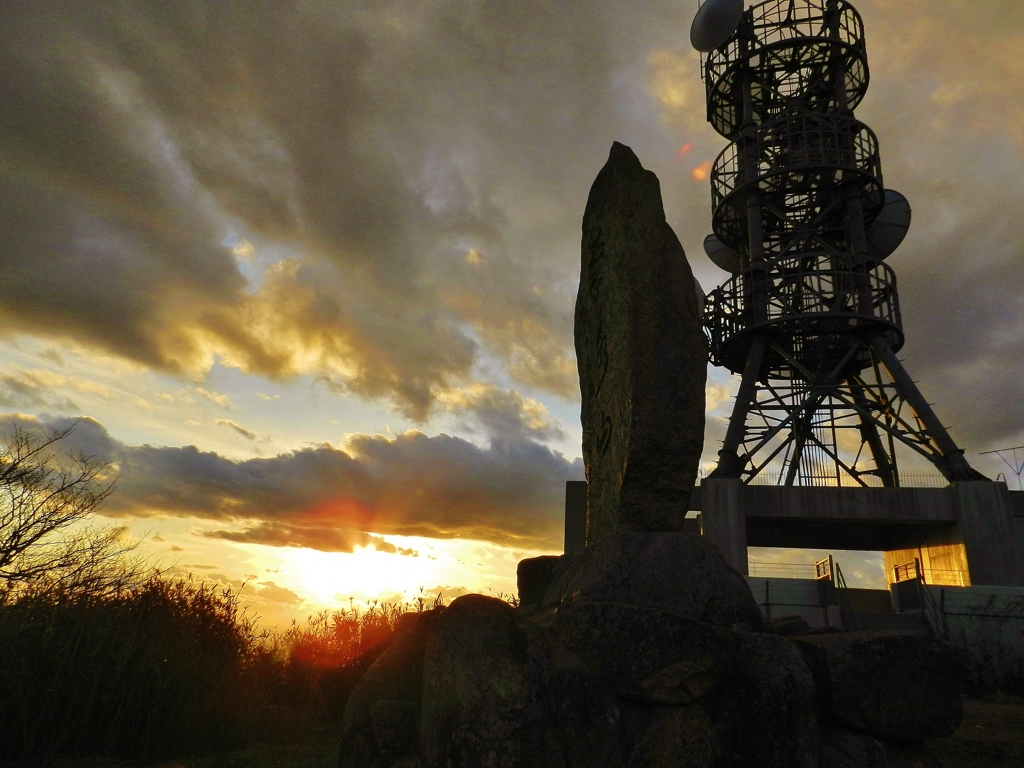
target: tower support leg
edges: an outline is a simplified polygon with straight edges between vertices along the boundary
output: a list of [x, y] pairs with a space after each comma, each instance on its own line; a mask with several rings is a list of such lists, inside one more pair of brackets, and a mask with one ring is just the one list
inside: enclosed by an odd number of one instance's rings
[[883, 487], [894, 487], [898, 485], [895, 463], [886, 451], [876, 426], [869, 416], [869, 403], [857, 383], [850, 381], [847, 385], [855, 402], [861, 407], [862, 411], [859, 415], [863, 439], [867, 444], [875, 462], [878, 477], [882, 480]]
[[872, 347], [893, 380], [899, 394], [912, 409], [941, 455], [940, 459], [935, 462], [937, 467], [950, 482], [959, 481], [983, 480], [987, 479], [971, 467], [964, 456], [963, 450], [956, 445], [890, 347], [884, 337], [877, 336], [870, 341]]
[[719, 453], [718, 465], [710, 477], [720, 479], [736, 479], [740, 478], [743, 467], [738, 454], [738, 450], [743, 441], [748, 413], [756, 395], [757, 384], [767, 343], [763, 337], [753, 340], [745, 365], [744, 371], [731, 416], [723, 446]]

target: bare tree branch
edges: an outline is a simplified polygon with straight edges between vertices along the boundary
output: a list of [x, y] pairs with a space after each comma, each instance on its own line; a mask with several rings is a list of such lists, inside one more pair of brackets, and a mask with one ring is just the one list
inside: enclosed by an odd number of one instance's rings
[[111, 465], [103, 458], [60, 450], [59, 443], [69, 436], [74, 428], [30, 430], [16, 426], [1, 439], [0, 452], [0, 600], [25, 591], [53, 590], [98, 593], [125, 588], [141, 578], [145, 570], [142, 561], [127, 557], [140, 543], [125, 538], [126, 528], [99, 528], [84, 525], [116, 488]]

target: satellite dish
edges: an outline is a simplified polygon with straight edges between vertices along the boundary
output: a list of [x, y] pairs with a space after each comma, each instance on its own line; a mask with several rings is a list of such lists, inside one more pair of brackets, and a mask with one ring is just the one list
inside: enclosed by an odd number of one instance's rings
[[742, 268], [740, 253], [724, 243], [715, 235], [711, 234], [704, 239], [704, 249], [707, 255], [714, 264], [725, 271], [735, 274], [740, 272]]
[[698, 10], [691, 25], [690, 40], [693, 47], [698, 51], [705, 53], [715, 50], [729, 39], [739, 24], [743, 14], [743, 0], [707, 0]]
[[701, 285], [695, 276], [694, 278], [694, 283], [697, 301], [697, 307], [698, 317], [703, 318], [703, 313], [706, 295]]
[[893, 190], [886, 189], [885, 194], [885, 203], [882, 210], [871, 227], [867, 230], [868, 252], [870, 258], [880, 261], [886, 258], [901, 244], [907, 233], [911, 220], [911, 209], [908, 201], [903, 195]]

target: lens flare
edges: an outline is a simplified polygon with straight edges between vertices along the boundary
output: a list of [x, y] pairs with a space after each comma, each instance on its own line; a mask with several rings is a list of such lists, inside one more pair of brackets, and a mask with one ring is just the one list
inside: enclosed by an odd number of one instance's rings
[[705, 161], [691, 170], [691, 175], [694, 180], [700, 182], [706, 181], [709, 177], [712, 167], [712, 161]]

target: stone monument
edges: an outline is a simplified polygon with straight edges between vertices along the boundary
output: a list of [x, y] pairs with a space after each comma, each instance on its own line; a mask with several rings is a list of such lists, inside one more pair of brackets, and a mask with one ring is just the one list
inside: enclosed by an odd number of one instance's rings
[[591, 188], [583, 219], [580, 286], [576, 303], [574, 331], [582, 400], [583, 453], [588, 483], [587, 545], [593, 545], [620, 527], [656, 531], [680, 530], [693, 486], [703, 445], [707, 350], [692, 272], [680, 243], [665, 219], [658, 178], [643, 167], [630, 148], [616, 142]]
[[518, 567], [519, 605], [480, 595], [463, 595], [448, 606], [402, 616], [393, 641], [355, 687], [344, 712], [339, 768], [902, 768], [936, 768], [922, 740], [950, 735], [960, 722], [959, 661], [950, 647], [931, 635], [901, 632], [817, 633], [790, 620], [772, 624], [763, 618], [746, 582], [706, 537], [678, 529], [701, 455], [706, 358], [691, 275], [680, 245], [665, 221], [656, 179], [626, 146], [616, 144], [592, 189], [585, 219], [576, 338], [583, 395], [584, 451], [591, 486], [589, 539], [583, 553], [523, 560]]

